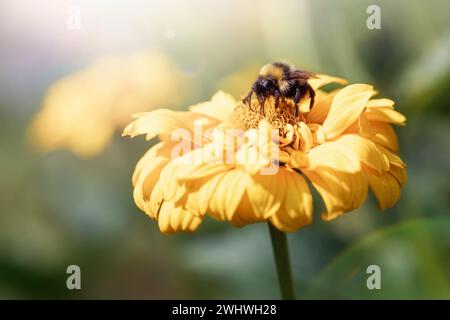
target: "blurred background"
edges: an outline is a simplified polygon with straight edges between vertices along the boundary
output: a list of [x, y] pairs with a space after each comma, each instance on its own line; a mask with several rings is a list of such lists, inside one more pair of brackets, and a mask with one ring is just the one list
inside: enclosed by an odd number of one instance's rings
[[[261, 64], [277, 60], [286, 60], [301, 68], [343, 77], [351, 81], [375, 84], [383, 96], [396, 100], [398, 110], [408, 117], [407, 127], [398, 128], [402, 157], [408, 165], [409, 180], [397, 205], [386, 212], [379, 212], [372, 198], [361, 208], [330, 223], [321, 222], [317, 213], [314, 224], [288, 236], [298, 298], [450, 299], [450, 138], [449, 134], [450, 64], [450, 4], [447, 0], [348, 1], [321, 0], [315, 1], [208, 1], [204, 0], [134, 1], [90, 0], [48, 1], [5, 0], [0, 6], [0, 298], [175, 299], [182, 298], [263, 299], [280, 297], [267, 225], [258, 224], [239, 229], [207, 218], [195, 234], [162, 235], [153, 221], [135, 207], [132, 197], [131, 175], [136, 162], [154, 141], [122, 138], [120, 134], [131, 113], [165, 107], [182, 110], [191, 104], [208, 99], [219, 89], [232, 93], [237, 99], [247, 91]], [[381, 30], [369, 30], [366, 25], [367, 7], [375, 3], [381, 8]], [[73, 263], [81, 267], [81, 290], [68, 290], [66, 268]], [[366, 268], [373, 263], [381, 267], [381, 290], [368, 290]]]

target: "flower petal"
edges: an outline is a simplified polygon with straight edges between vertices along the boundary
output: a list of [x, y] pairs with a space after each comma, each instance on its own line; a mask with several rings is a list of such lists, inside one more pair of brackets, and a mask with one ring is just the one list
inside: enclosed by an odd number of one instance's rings
[[390, 124], [388, 123], [377, 121], [371, 121], [370, 126], [373, 134], [367, 138], [372, 141], [389, 149], [395, 152], [399, 149], [397, 137], [394, 130]]
[[178, 113], [168, 109], [159, 109], [151, 112], [136, 114], [137, 119], [130, 123], [123, 131], [122, 136], [128, 135], [132, 137], [143, 134], [147, 134], [147, 139], [151, 139], [161, 133], [164, 133], [169, 135], [176, 130], [180, 128], [184, 128], [190, 131], [193, 131], [193, 124], [184, 121], [182, 113]]
[[291, 170], [281, 170], [285, 172], [286, 195], [284, 201], [280, 209], [275, 212], [269, 219], [272, 224], [281, 231], [290, 232], [297, 230], [299, 228], [311, 223], [313, 218], [312, 199], [311, 193], [305, 179], [298, 173]]
[[310, 129], [304, 122], [300, 122], [298, 125], [296, 132], [300, 139], [300, 151], [305, 152], [305, 153], [309, 152], [312, 147], [314, 142], [313, 137], [313, 136]]
[[207, 211], [210, 200], [215, 192], [220, 181], [224, 174], [215, 174], [217, 175], [207, 176], [207, 177], [195, 180], [186, 180], [182, 183], [186, 184], [185, 188], [189, 191], [184, 198], [180, 200], [184, 206], [186, 208], [195, 214], [203, 216]]
[[380, 148], [375, 144], [369, 140], [358, 135], [354, 134], [349, 134], [341, 137], [333, 143], [341, 146], [342, 150], [346, 150], [353, 153], [358, 157], [360, 161], [371, 167], [379, 172], [386, 171], [389, 169], [389, 159], [387, 155], [382, 148]]
[[255, 213], [253, 207], [250, 202], [248, 193], [244, 192], [241, 200], [231, 221], [232, 225], [236, 227], [242, 227], [248, 224], [256, 223], [257, 222], [264, 221], [265, 219]]
[[211, 99], [211, 101], [200, 103], [190, 107], [189, 108], [190, 111], [198, 113], [223, 121], [227, 120], [232, 113], [236, 105], [236, 100], [231, 95], [226, 93], [222, 91], [218, 91]]
[[325, 133], [323, 126], [315, 123], [310, 123], [306, 125], [309, 127], [313, 137], [313, 144], [315, 145], [319, 145], [325, 142], [326, 138]]
[[369, 168], [365, 171], [371, 189], [378, 200], [378, 205], [381, 210], [392, 207], [399, 199], [401, 190], [401, 186], [398, 180], [389, 172], [379, 173]]
[[149, 140], [158, 135], [162, 135], [165, 137], [172, 137], [189, 139], [191, 141], [195, 140], [194, 132], [203, 132], [210, 127], [217, 124], [217, 121], [206, 116], [188, 112], [176, 112], [169, 109], [159, 109], [154, 111], [136, 114], [134, 116], [138, 118], [130, 123], [123, 131], [122, 136], [129, 135], [131, 138], [139, 135], [146, 134], [146, 139]]
[[366, 110], [365, 114], [367, 118], [371, 121], [378, 121], [390, 123], [397, 125], [405, 125], [406, 119], [406, 117], [397, 111], [389, 107], [381, 107], [377, 108], [371, 108]]
[[164, 201], [163, 190], [163, 185], [161, 181], [161, 179], [159, 179], [151, 191], [150, 200], [149, 202], [146, 202], [145, 208], [145, 212], [152, 218], [158, 219], [158, 215], [162, 204]]
[[210, 199], [208, 213], [219, 220], [231, 220], [233, 217], [249, 182], [249, 176], [243, 171], [239, 169], [233, 169], [223, 173], [222, 172], [220, 179], [214, 192]]
[[391, 166], [389, 172], [392, 176], [394, 176], [401, 186], [402, 186], [406, 183], [407, 179], [407, 173], [405, 168], [403, 168], [396, 166]]
[[140, 174], [143, 168], [150, 162], [154, 160], [154, 158], [163, 158], [170, 159], [170, 151], [173, 147], [173, 143], [169, 142], [159, 142], [149, 149], [144, 155], [137, 163], [133, 174], [132, 179], [133, 186], [135, 185]]
[[161, 171], [170, 160], [168, 156], [167, 156], [173, 144], [170, 142], [161, 142], [149, 149], [143, 157], [139, 161], [136, 166], [132, 179], [134, 188], [133, 191], [133, 195], [136, 205], [152, 217], [154, 216], [151, 212], [146, 210], [147, 206], [146, 202], [150, 200], [150, 196], [153, 189], [159, 179]]
[[383, 146], [377, 145], [377, 147], [380, 151], [384, 153], [384, 154], [388, 159], [389, 163], [394, 166], [400, 167], [401, 168], [405, 168], [406, 166], [406, 165], [400, 157], [396, 154], [392, 152]]
[[327, 117], [328, 114], [333, 100], [335, 96], [335, 93], [328, 93], [323, 99], [319, 100], [315, 103], [313, 108], [311, 110], [307, 115], [307, 118], [310, 122], [319, 124], [323, 124], [323, 123]]
[[172, 201], [164, 201], [161, 206], [158, 218], [158, 222], [159, 226], [161, 232], [165, 233], [184, 232], [192, 232], [196, 230], [201, 223], [203, 219], [198, 216], [193, 214], [189, 211], [184, 209], [180, 206], [175, 206]]
[[367, 104], [367, 108], [369, 109], [386, 108], [393, 109], [394, 107], [395, 102], [393, 100], [384, 98], [380, 98], [382, 99], [371, 99]]
[[316, 78], [309, 79], [308, 82], [313, 89], [316, 90], [319, 88], [331, 83], [337, 83], [342, 85], [346, 85], [348, 82], [347, 80], [342, 78], [330, 76], [325, 74], [315, 74]]
[[133, 197], [137, 206], [148, 214], [153, 217], [152, 213], [146, 211], [146, 202], [150, 200], [151, 193], [156, 184], [159, 179], [160, 174], [165, 165], [168, 163], [168, 160], [160, 157], [146, 163], [136, 181], [133, 191]]
[[173, 161], [171, 161], [162, 169], [159, 180], [161, 187], [164, 200], [169, 200], [175, 202], [183, 196], [186, 191], [184, 185], [179, 184], [176, 178], [177, 174], [177, 170], [183, 170], [185, 167], [176, 163]]
[[286, 189], [284, 169], [280, 169], [275, 175], [266, 175], [256, 174], [250, 177], [252, 179], [248, 184], [246, 189], [250, 203], [256, 215], [265, 219], [269, 218], [279, 210], [284, 200]]
[[320, 169], [315, 171], [303, 170], [304, 175], [305, 174], [322, 197], [326, 207], [327, 211], [321, 215], [322, 219], [328, 221], [332, 220], [344, 213], [355, 209], [359, 207], [365, 199], [367, 194], [368, 184], [364, 174], [360, 172], [352, 174], [328, 169]]
[[223, 155], [217, 156], [214, 152], [214, 144], [208, 144], [201, 148], [197, 148], [181, 157], [175, 158], [170, 164], [176, 167], [176, 171], [172, 172], [172, 176], [173, 180], [183, 181], [201, 179], [230, 169], [234, 167], [233, 165], [229, 165], [223, 162]]
[[365, 109], [368, 101], [375, 93], [372, 86], [364, 84], [354, 84], [348, 86], [337, 92], [334, 98], [327, 117], [323, 124], [327, 139], [331, 139], [337, 136], [347, 129], [351, 125], [356, 122], [361, 114]]
[[361, 170], [359, 157], [350, 149], [345, 145], [341, 143], [337, 142], [328, 142], [311, 149], [307, 155], [307, 166], [308, 170], [314, 170], [321, 167], [334, 169], [335, 170], [348, 172], [352, 173], [354, 172], [358, 172]]

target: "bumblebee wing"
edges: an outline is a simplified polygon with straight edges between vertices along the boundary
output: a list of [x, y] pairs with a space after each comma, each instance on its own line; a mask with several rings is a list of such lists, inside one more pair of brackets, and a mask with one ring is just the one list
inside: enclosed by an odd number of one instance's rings
[[305, 80], [313, 78], [317, 78], [315, 74], [315, 73], [307, 71], [301, 70], [293, 70], [289, 72], [288, 76], [289, 80], [294, 79], [300, 79]]

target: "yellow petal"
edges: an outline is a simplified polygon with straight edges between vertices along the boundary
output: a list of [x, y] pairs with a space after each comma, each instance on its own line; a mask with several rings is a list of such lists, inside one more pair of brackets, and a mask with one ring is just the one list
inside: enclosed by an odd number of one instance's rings
[[290, 159], [289, 163], [291, 167], [299, 169], [306, 167], [308, 167], [309, 163], [309, 159], [307, 155], [304, 152], [300, 151], [292, 151], [290, 155]]
[[359, 116], [358, 120], [348, 127], [342, 134], [342, 135], [355, 133], [360, 134], [360, 135], [368, 138], [374, 135], [374, 130], [372, 129], [371, 122], [366, 118], [365, 113], [363, 113]]
[[256, 174], [250, 177], [252, 179], [248, 184], [246, 189], [250, 203], [256, 215], [265, 219], [269, 218], [279, 210], [284, 200], [286, 189], [284, 169], [280, 169], [275, 175], [266, 175]]
[[230, 169], [235, 166], [224, 163], [223, 155], [217, 156], [213, 153], [214, 149], [214, 144], [207, 144], [202, 148], [198, 148], [181, 157], [175, 158], [171, 163], [171, 165], [175, 166], [177, 169], [170, 173], [173, 180], [183, 181], [199, 179], [225, 171]]
[[407, 173], [405, 168], [403, 168], [396, 166], [391, 166], [389, 172], [393, 177], [395, 177], [398, 182], [399, 182], [400, 186], [402, 186], [406, 183], [407, 179]]
[[173, 202], [169, 201], [165, 201], [161, 206], [158, 218], [158, 222], [159, 226], [161, 232], [165, 233], [184, 232], [192, 232], [196, 230], [202, 221], [202, 218], [193, 214], [187, 210], [184, 209], [180, 206], [176, 207]]
[[136, 205], [152, 217], [153, 217], [153, 213], [149, 210], [147, 210], [147, 201], [149, 201], [151, 193], [156, 184], [159, 179], [161, 171], [170, 160], [169, 156], [171, 147], [174, 144], [170, 142], [161, 142], [149, 149], [137, 164], [132, 178], [132, 182], [134, 187], [133, 191], [133, 195]]
[[290, 170], [282, 170], [285, 172], [286, 194], [283, 204], [279, 210], [269, 218], [270, 222], [277, 228], [282, 231], [291, 232], [312, 222], [313, 209], [312, 208], [312, 196], [308, 186], [304, 178], [300, 174]]
[[179, 181], [185, 181], [192, 180], [201, 179], [224, 172], [233, 168], [233, 165], [227, 165], [220, 163], [214, 163], [212, 164], [186, 165], [183, 166], [184, 171], [179, 171], [183, 173], [177, 174], [176, 179]]
[[315, 171], [303, 170], [303, 172], [308, 178], [321, 196], [326, 206], [326, 211], [321, 215], [322, 219], [328, 221], [333, 219], [344, 213], [358, 208], [366, 198], [368, 186], [367, 180], [363, 172], [353, 173], [354, 174], [335, 171], [330, 169], [320, 169]]
[[213, 195], [216, 190], [218, 184], [223, 176], [223, 173], [222, 173], [195, 180], [187, 180], [182, 183], [186, 183], [186, 188], [189, 192], [187, 193], [185, 198], [181, 199], [183, 205], [189, 210], [195, 214], [199, 215], [203, 215], [207, 212], [208, 206]]
[[177, 174], [177, 170], [183, 170], [185, 167], [174, 162], [175, 161], [170, 161], [162, 170], [159, 179], [161, 183], [162, 189], [162, 193], [165, 200], [169, 200], [174, 202], [178, 200], [179, 198], [183, 196], [186, 191], [184, 185], [179, 184], [176, 178]]
[[158, 219], [157, 218], [162, 204], [164, 200], [163, 191], [162, 192], [163, 186], [161, 180], [158, 180], [157, 182], [151, 191], [150, 200], [148, 203], [147, 201], [145, 207], [145, 211], [150, 217]]
[[[165, 165], [170, 161], [166, 159], [159, 157], [160, 158], [155, 158], [151, 161], [146, 162], [146, 165], [142, 169], [140, 173], [137, 177], [135, 185], [133, 191], [133, 197], [136, 204], [141, 210], [146, 211], [146, 202], [150, 200], [150, 195], [160, 177], [160, 174]], [[148, 212], [148, 214], [153, 215]]]
[[281, 150], [280, 149], [280, 153], [279, 157], [280, 163], [288, 163], [290, 161], [291, 157], [288, 152]]
[[232, 225], [236, 227], [242, 227], [246, 225], [258, 222], [264, 221], [265, 219], [255, 213], [253, 208], [250, 202], [248, 193], [244, 192], [241, 200], [231, 221]]
[[185, 138], [185, 136], [192, 141], [194, 140], [194, 129], [198, 132], [202, 132], [213, 125], [217, 124], [217, 121], [202, 115], [198, 115], [190, 112], [177, 112], [167, 109], [159, 109], [154, 111], [133, 115], [138, 118], [130, 123], [124, 130], [122, 134], [123, 136], [127, 135], [134, 137], [145, 133], [147, 141], [158, 135], [179, 137]]
[[360, 164], [360, 160], [357, 154], [353, 152], [345, 145], [341, 143], [337, 142], [328, 142], [311, 149], [307, 155], [308, 161], [308, 170], [314, 170], [321, 167], [324, 168], [329, 168], [340, 171], [351, 172], [349, 173], [357, 172], [361, 170]]
[[365, 113], [366, 117], [371, 121], [378, 121], [390, 123], [397, 125], [405, 125], [406, 119], [406, 117], [400, 113], [393, 109], [388, 107], [380, 107], [378, 108], [374, 108], [368, 109]]
[[148, 139], [151, 139], [161, 133], [164, 133], [169, 135], [176, 130], [180, 128], [184, 128], [190, 131], [193, 131], [193, 125], [184, 121], [182, 114], [173, 111], [168, 109], [160, 109], [150, 112], [136, 114], [137, 119], [130, 123], [124, 130], [122, 134], [123, 136], [128, 135], [132, 137], [143, 134], [146, 134]]
[[301, 113], [305, 113], [310, 112], [310, 104], [311, 99], [309, 93], [301, 99], [298, 105], [298, 109]]
[[398, 200], [400, 196], [401, 189], [401, 185], [397, 180], [391, 173], [387, 172], [383, 173], [379, 173], [369, 168], [365, 171], [371, 189], [378, 200], [378, 205], [381, 210], [392, 207]]
[[211, 140], [217, 147], [222, 149], [234, 151], [241, 145], [245, 142], [245, 128], [240, 122], [234, 121], [229, 120], [221, 123], [212, 130]]
[[388, 159], [389, 163], [394, 166], [400, 167], [401, 168], [405, 168], [406, 166], [406, 165], [400, 157], [396, 154], [392, 152], [383, 146], [377, 145], [377, 147], [380, 151], [384, 153], [384, 154]]
[[383, 148], [379, 148], [376, 144], [367, 139], [355, 134], [349, 134], [341, 137], [333, 143], [341, 146], [341, 150], [347, 150], [346, 153], [354, 153], [358, 157], [360, 161], [371, 167], [379, 172], [386, 171], [389, 169], [389, 157], [385, 152]]
[[307, 116], [308, 120], [313, 123], [322, 124], [325, 120], [327, 116], [333, 100], [335, 95], [335, 93], [331, 93], [326, 95], [323, 99], [317, 101], [314, 105], [314, 106]]
[[371, 99], [367, 104], [367, 108], [369, 109], [386, 108], [393, 109], [394, 107], [395, 102], [392, 100], [384, 98], [380, 98], [382, 99]]
[[290, 124], [286, 124], [285, 126], [284, 124], [284, 129], [286, 132], [285, 137], [280, 137], [279, 139], [279, 143], [280, 147], [283, 147], [292, 143], [295, 137], [294, 136], [295, 129], [293, 128], [295, 127]]
[[224, 121], [231, 115], [236, 105], [236, 100], [231, 95], [226, 93], [222, 91], [218, 91], [211, 99], [211, 101], [200, 103], [190, 107], [189, 108], [190, 111], [202, 114], [219, 120]]
[[221, 174], [221, 177], [213, 194], [210, 200], [208, 213], [215, 218], [219, 220], [231, 220], [233, 217], [249, 182], [249, 176], [243, 171], [239, 169], [233, 169]]
[[337, 83], [343, 85], [347, 84], [348, 82], [347, 80], [342, 78], [330, 76], [325, 74], [316, 74], [316, 78], [310, 79], [309, 78], [308, 82], [313, 89], [316, 90], [319, 88], [331, 83]]
[[137, 163], [132, 177], [132, 181], [133, 185], [135, 185], [140, 174], [144, 166], [145, 166], [155, 158], [163, 158], [170, 159], [170, 152], [174, 144], [170, 142], [159, 142], [148, 150], [141, 159]]
[[298, 126], [296, 131], [299, 137], [300, 141], [300, 151], [304, 152], [305, 153], [309, 152], [314, 143], [313, 136], [310, 129], [304, 122], [299, 122]]
[[240, 147], [236, 154], [236, 163], [240, 165], [248, 174], [255, 174], [261, 170], [267, 171], [272, 170], [277, 171], [277, 164], [279, 160], [279, 152], [280, 150], [278, 142], [278, 131], [273, 129], [268, 121], [263, 120], [259, 122], [258, 129], [250, 129], [246, 131], [247, 142]]
[[363, 84], [353, 84], [355, 85], [350, 85], [337, 92], [334, 98], [328, 114], [323, 124], [327, 139], [331, 139], [339, 135], [355, 122], [356, 122], [366, 107], [366, 105], [371, 96], [375, 94], [372, 86]]
[[370, 123], [371, 129], [373, 134], [368, 138], [372, 141], [389, 149], [395, 152], [398, 151], [399, 146], [398, 145], [398, 140], [395, 132], [391, 125], [388, 123], [376, 121], [371, 121]]
[[312, 132], [313, 140], [314, 145], [318, 145], [324, 143], [326, 139], [325, 132], [323, 126], [315, 123], [311, 123], [307, 124], [311, 131]]

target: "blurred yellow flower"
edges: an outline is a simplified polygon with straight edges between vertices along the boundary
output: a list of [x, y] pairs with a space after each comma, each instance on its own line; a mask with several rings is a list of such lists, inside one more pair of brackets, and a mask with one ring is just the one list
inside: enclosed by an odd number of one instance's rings
[[99, 59], [87, 68], [59, 80], [49, 88], [40, 111], [32, 121], [28, 133], [31, 143], [43, 151], [48, 151], [60, 148], [67, 148], [78, 155], [84, 157], [94, 155], [102, 151], [116, 130], [123, 127], [129, 120], [129, 115], [134, 112], [151, 109], [178, 102], [181, 86], [181, 75], [168, 57], [158, 52], [148, 52], [142, 51], [126, 57], [104, 57]]
[[381, 210], [393, 206], [399, 198], [402, 187], [406, 180], [405, 163], [397, 156], [398, 146], [396, 135], [391, 125], [404, 125], [406, 118], [394, 109], [394, 101], [387, 99], [371, 99], [376, 93], [371, 85], [363, 84], [348, 85], [328, 93], [320, 88], [328, 83], [346, 84], [346, 80], [323, 75], [309, 81], [316, 92], [315, 106], [309, 111], [309, 101], [301, 101], [301, 120], [297, 121], [293, 116], [293, 103], [286, 100], [275, 111], [273, 99], [267, 101], [264, 118], [256, 101], [252, 101], [252, 109], [234, 100], [232, 96], [219, 91], [210, 101], [191, 106], [187, 112], [176, 112], [164, 109], [136, 115], [137, 119], [126, 127], [123, 134], [133, 136], [145, 134], [148, 140], [158, 135], [160, 142], [149, 149], [137, 164], [132, 180], [134, 187], [134, 200], [139, 208], [158, 221], [160, 230], [166, 233], [197, 230], [206, 213], [219, 220], [227, 220], [237, 227], [261, 221], [269, 221], [280, 231], [293, 231], [313, 221], [313, 202], [310, 185], [318, 191], [326, 207], [321, 217], [328, 221], [363, 204], [370, 187], [378, 200]]

